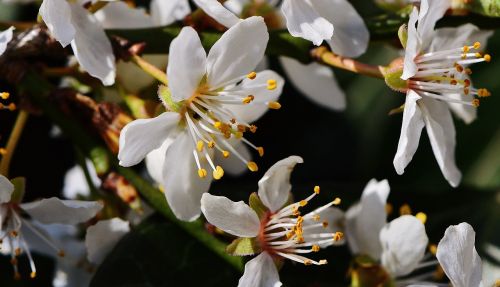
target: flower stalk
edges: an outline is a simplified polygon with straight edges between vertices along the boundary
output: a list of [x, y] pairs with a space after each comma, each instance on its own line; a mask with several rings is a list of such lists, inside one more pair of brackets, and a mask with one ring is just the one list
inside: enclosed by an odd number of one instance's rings
[[8, 177], [9, 169], [11, 160], [17, 146], [20, 137], [25, 126], [29, 116], [28, 112], [24, 111], [25, 110], [20, 110], [15, 123], [12, 131], [7, 143], [6, 151], [2, 158], [0, 162], [0, 173], [6, 177]]
[[138, 55], [134, 54], [135, 55], [132, 55], [130, 60], [140, 68], [153, 77], [162, 83], [168, 86], [168, 82], [167, 75], [162, 71]]

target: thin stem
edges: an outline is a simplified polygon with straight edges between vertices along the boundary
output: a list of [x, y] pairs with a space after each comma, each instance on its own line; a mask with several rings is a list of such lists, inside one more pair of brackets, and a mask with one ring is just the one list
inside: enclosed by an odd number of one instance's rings
[[330, 66], [335, 67], [356, 73], [376, 78], [384, 79], [383, 71], [384, 67], [359, 62], [350, 58], [346, 58], [335, 54], [329, 51], [324, 47], [320, 47], [313, 49], [311, 53], [316, 60], [321, 63]]
[[137, 55], [132, 55], [131, 60], [136, 65], [150, 75], [165, 85], [168, 85], [167, 74], [162, 71], [155, 66], [145, 60], [141, 57]]
[[15, 123], [7, 144], [6, 151], [0, 162], [0, 173], [6, 177], [8, 177], [9, 169], [11, 160], [16, 148], [18, 142], [27, 121], [29, 114], [25, 110], [20, 110]]

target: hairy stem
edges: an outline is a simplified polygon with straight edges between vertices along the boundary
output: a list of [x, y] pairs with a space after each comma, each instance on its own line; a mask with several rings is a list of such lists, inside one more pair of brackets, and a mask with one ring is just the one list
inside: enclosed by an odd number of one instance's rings
[[136, 65], [150, 75], [162, 83], [168, 86], [168, 81], [166, 73], [165, 73], [141, 57], [137, 55], [132, 55], [131, 60]]

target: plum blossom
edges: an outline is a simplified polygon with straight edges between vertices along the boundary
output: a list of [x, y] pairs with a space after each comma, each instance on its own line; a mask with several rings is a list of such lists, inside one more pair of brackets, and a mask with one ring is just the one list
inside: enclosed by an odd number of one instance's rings
[[89, 261], [95, 264], [99, 264], [103, 262], [106, 257], [112, 250], [118, 241], [126, 234], [130, 231], [130, 225], [128, 221], [125, 221], [119, 218], [114, 218], [100, 221], [87, 229], [87, 233], [85, 239], [85, 245], [87, 249], [87, 256]]
[[[273, 19], [278, 18], [284, 14], [291, 34], [295, 36], [302, 35], [299, 30], [303, 29], [305, 34], [304, 38], [308, 40], [316, 39], [315, 45], [320, 45], [324, 38], [315, 39], [313, 31], [328, 29], [332, 30], [335, 25], [335, 33], [328, 33], [324, 40], [327, 40], [333, 52], [348, 57], [357, 57], [364, 53], [368, 45], [369, 35], [363, 21], [348, 1], [341, 0], [327, 1], [298, 1], [294, 0], [282, 2], [281, 11], [277, 11], [279, 1], [263, 1], [233, 0], [227, 1], [222, 4], [215, 0], [196, 0], [197, 5], [213, 18], [227, 28], [239, 22], [239, 17], [245, 17], [244, 13], [250, 6], [275, 10]], [[344, 110], [346, 105], [345, 94], [337, 83], [333, 71], [329, 68], [316, 63], [303, 64], [292, 58], [280, 57], [280, 61], [286, 73], [299, 91], [319, 105], [335, 110]], [[270, 21], [269, 25], [279, 25], [280, 21]], [[318, 16], [315, 9], [321, 10], [325, 15]], [[310, 24], [316, 29], [305, 29]], [[307, 21], [315, 22], [319, 25], [312, 24]], [[311, 17], [301, 17], [307, 14]], [[273, 28], [282, 28], [278, 26]]]
[[13, 36], [14, 27], [11, 27], [1, 32], [0, 33], [0, 56], [6, 51], [8, 43], [12, 40]]
[[86, 1], [80, 0], [76, 1], [58, 0], [44, 0], [41, 5], [39, 12], [42, 18], [56, 40], [60, 42], [63, 47], [71, 45], [76, 58], [84, 70], [85, 70], [91, 75], [101, 80], [104, 85], [108, 86], [114, 84], [116, 71], [115, 60], [111, 44], [105, 33], [103, 28], [95, 16], [82, 6]]
[[[28, 257], [30, 265], [32, 278], [36, 276], [36, 268], [35, 263], [32, 258], [29, 243], [24, 234], [28, 232], [35, 235], [51, 247], [54, 253], [63, 256], [63, 251], [56, 246], [51, 238], [32, 223], [32, 220], [44, 224], [62, 224], [71, 225], [81, 223], [87, 221], [95, 216], [102, 208], [102, 204], [98, 202], [71, 200], [62, 200], [55, 198], [43, 199], [39, 201], [27, 203], [21, 203], [23, 191], [19, 189], [15, 190], [14, 185], [4, 176], [0, 174], [0, 239], [3, 244], [7, 244], [7, 248], [1, 248], [10, 251], [15, 276], [19, 277], [17, 257], [24, 251]], [[25, 213], [32, 218], [28, 219], [21, 216]]]
[[468, 24], [455, 28], [433, 30], [437, 20], [443, 16], [448, 7], [447, 1], [439, 1], [423, 0], [420, 5], [420, 9], [414, 8], [410, 16], [404, 63], [401, 79], [405, 81], [400, 90], [406, 92], [402, 128], [397, 150], [394, 160], [394, 166], [398, 174], [402, 175], [417, 149], [422, 129], [426, 128], [436, 160], [446, 180], [455, 188], [461, 180], [461, 173], [456, 166], [454, 155], [456, 143], [454, 126], [451, 111], [455, 113], [468, 124], [476, 118], [476, 108], [479, 104], [479, 98], [491, 95], [486, 89], [478, 89], [474, 88], [469, 77], [471, 71], [468, 66], [475, 63], [490, 61], [491, 57], [480, 53], [481, 41], [485, 42], [492, 32], [479, 31], [475, 26]]
[[326, 260], [315, 261], [304, 256], [309, 253], [317, 252], [322, 248], [332, 245], [341, 243], [342, 233], [334, 231], [333, 227], [322, 221], [323, 217], [323, 212], [333, 205], [340, 203], [340, 199], [335, 199], [326, 205], [304, 215], [301, 215], [299, 210], [310, 202], [321, 191], [317, 185], [314, 189], [314, 193], [305, 199], [295, 203], [289, 203], [291, 186], [290, 181], [290, 176], [295, 164], [303, 162], [302, 158], [294, 155], [278, 162], [268, 170], [258, 184], [259, 188], [257, 194], [253, 194], [250, 199], [250, 206], [241, 201], [234, 202], [225, 197], [211, 195], [207, 193], [202, 196], [201, 203], [201, 209], [208, 222], [230, 234], [239, 237], [231, 245], [238, 244], [243, 240], [250, 240], [252, 246], [259, 246], [242, 253], [233, 255], [251, 255], [261, 253], [246, 263], [244, 273], [239, 282], [238, 287], [269, 287], [282, 286], [274, 260], [280, 260], [287, 259], [307, 265], [320, 265], [327, 264]]
[[[156, 118], [135, 120], [124, 128], [120, 136], [120, 149], [118, 157], [122, 166], [131, 166], [139, 163], [152, 151], [160, 149], [156, 155], [162, 157], [156, 164], [161, 165], [161, 183], [164, 188], [167, 201], [178, 218], [188, 221], [194, 220], [200, 216], [200, 199], [202, 194], [208, 190], [211, 183], [207, 170], [212, 170], [211, 174], [214, 179], [220, 179], [224, 174], [223, 164], [240, 169], [246, 167], [252, 171], [258, 171], [258, 164], [248, 159], [245, 144], [254, 149], [263, 157], [264, 149], [253, 144], [244, 137], [246, 131], [255, 132], [257, 127], [249, 123], [261, 117], [268, 109], [279, 109], [281, 105], [275, 101], [281, 93], [285, 81], [273, 71], [268, 70], [257, 73], [253, 71], [263, 57], [269, 36], [262, 17], [251, 17], [230, 28], [212, 48], [207, 56], [195, 31], [189, 27], [185, 27], [171, 45], [169, 53], [170, 59], [167, 69], [169, 80], [169, 87], [160, 88], [160, 95], [167, 110]], [[236, 166], [234, 160], [241, 162]], [[155, 174], [159, 177], [160, 171]]]

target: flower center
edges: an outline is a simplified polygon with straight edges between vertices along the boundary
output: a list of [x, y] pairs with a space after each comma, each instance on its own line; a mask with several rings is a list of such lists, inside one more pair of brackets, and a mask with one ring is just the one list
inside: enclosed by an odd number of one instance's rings
[[299, 209], [307, 205], [309, 201], [315, 197], [320, 191], [319, 187], [315, 187], [313, 194], [307, 198], [298, 202], [288, 205], [275, 213], [269, 213], [264, 219], [261, 224], [261, 230], [258, 237], [259, 242], [263, 251], [307, 265], [322, 265], [327, 264], [326, 260], [315, 261], [302, 255], [305, 254], [319, 251], [320, 249], [334, 244], [343, 238], [342, 232], [331, 232], [327, 230], [328, 222], [326, 221], [321, 222], [320, 213], [333, 205], [341, 204], [339, 198], [301, 217]]
[[[261, 157], [264, 155], [264, 148], [253, 144], [243, 135], [248, 132], [255, 133], [258, 128], [254, 125], [248, 123], [230, 109], [230, 107], [235, 105], [246, 106], [250, 109], [252, 105], [266, 105], [272, 109], [278, 109], [282, 106], [276, 102], [264, 102], [254, 101], [258, 95], [256, 96], [249, 94], [250, 90], [242, 87], [240, 83], [245, 77], [233, 80], [221, 88], [214, 88], [204, 84], [200, 86], [193, 96], [184, 103], [183, 115], [194, 144], [193, 154], [198, 168], [198, 174], [200, 178], [205, 178], [208, 174], [206, 169], [202, 165], [202, 160], [206, 160], [212, 170], [212, 174], [214, 179], [218, 180], [223, 177], [224, 171], [221, 166], [215, 164], [212, 158], [214, 152], [220, 152], [224, 159], [234, 155], [249, 168], [248, 169], [254, 172], [258, 171], [258, 167], [256, 163], [246, 158], [233, 146], [235, 140], [240, 141], [257, 151]], [[277, 82], [271, 78], [261, 87], [257, 85], [251, 87], [251, 91], [257, 91], [263, 88], [269, 90], [273, 90], [277, 88]], [[245, 76], [251, 80], [256, 79], [258, 73], [253, 72]]]
[[[415, 59], [418, 69], [417, 73], [413, 77], [408, 80], [408, 88], [416, 91], [421, 95], [440, 100], [455, 103], [477, 107], [479, 106], [479, 98], [487, 97], [491, 95], [489, 91], [485, 89], [477, 89], [472, 87], [470, 77], [472, 70], [467, 66], [481, 62], [490, 62], [492, 57], [488, 54], [484, 55], [476, 51], [482, 46], [478, 41], [472, 45], [458, 48], [427, 53], [417, 56]], [[464, 96], [472, 96], [472, 101], [467, 101], [449, 96], [452, 94], [458, 94]]]

